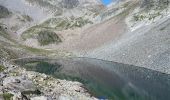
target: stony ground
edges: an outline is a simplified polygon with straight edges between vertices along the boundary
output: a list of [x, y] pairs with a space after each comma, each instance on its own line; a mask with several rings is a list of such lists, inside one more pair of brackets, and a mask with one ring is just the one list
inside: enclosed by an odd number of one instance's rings
[[90, 57], [119, 62], [148, 68], [166, 73], [170, 73], [170, 58], [169, 60], [170, 54], [170, 33], [169, 35], [170, 27], [170, 21], [169, 17], [164, 18], [154, 23], [149, 26], [144, 26], [137, 30], [132, 32], [126, 33], [116, 44], [114, 41], [107, 45], [106, 45], [94, 50], [93, 52], [90, 52], [86, 55], [84, 56]]
[[55, 79], [50, 76], [49, 76], [35, 72], [26, 71], [26, 70], [17, 66], [9, 64], [8, 62], [3, 62], [3, 65], [0, 67], [4, 66], [3, 70], [0, 71], [0, 100], [9, 100], [10, 98], [14, 100], [69, 100], [76, 100], [74, 99], [81, 100], [93, 100], [97, 98], [95, 98], [86, 92], [88, 91], [84, 89], [82, 84], [77, 82], [73, 82], [64, 80]]

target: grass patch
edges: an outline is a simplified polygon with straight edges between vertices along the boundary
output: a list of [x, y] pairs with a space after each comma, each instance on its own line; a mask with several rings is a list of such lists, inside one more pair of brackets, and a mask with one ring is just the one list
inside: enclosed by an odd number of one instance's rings
[[12, 100], [12, 98], [14, 95], [10, 93], [3, 93], [5, 94], [1, 94], [4, 100]]
[[[22, 36], [23, 40], [25, 40], [29, 38], [33, 38], [38, 40], [39, 44], [42, 46], [51, 44], [55, 43], [59, 43], [62, 42], [61, 38], [54, 32], [51, 30], [44, 29], [38, 28], [35, 26], [32, 28], [31, 28], [23, 33]], [[27, 48], [32, 50], [30, 51], [37, 51], [35, 49], [29, 48]]]
[[37, 37], [38, 41], [40, 44], [40, 45], [45, 46], [43, 45], [48, 45], [49, 44], [62, 42], [60, 38], [56, 33], [51, 31], [45, 30], [46, 31], [41, 31], [39, 32]]
[[29, 51], [36, 53], [45, 52], [46, 50], [36, 48], [25, 46], [23, 46], [23, 48]]
[[2, 65], [0, 65], [0, 72], [4, 71], [5, 67]]
[[21, 16], [27, 21], [31, 22], [32, 21], [34, 20], [30, 17], [31, 16], [25, 15]]
[[1, 36], [7, 39], [8, 40], [10, 40], [12, 42], [16, 42], [14, 39], [13, 40], [9, 34], [8, 35], [7, 28], [4, 24], [0, 23], [0, 36]]
[[72, 29], [79, 27], [82, 27], [86, 25], [87, 24], [93, 24], [93, 22], [89, 21], [91, 20], [85, 19], [82, 17], [77, 18], [71, 17], [73, 18], [52, 18], [46, 21], [39, 26], [46, 28], [44, 27], [53, 28], [57, 30], [61, 30]]
[[3, 58], [10, 59], [14, 59], [18, 57], [15, 52], [11, 50], [0, 45], [0, 59]]
[[133, 16], [135, 21], [140, 21], [146, 18], [146, 16], [142, 15], [135, 15]]
[[[71, 17], [73, 18], [51, 18], [42, 23], [42, 24], [34, 26], [23, 32], [23, 34], [21, 36], [23, 40], [30, 39], [28, 38], [38, 39], [38, 40], [41, 45], [45, 45], [56, 42], [61, 42], [61, 38], [60, 40], [59, 38], [56, 34], [55, 35], [53, 31], [60, 31], [70, 29], [80, 28], [86, 25], [87, 24], [92, 24], [94, 23], [87, 19], [85, 19], [82, 17], [77, 18]], [[48, 32], [49, 34], [49, 35], [47, 34]], [[57, 39], [54, 39], [55, 37]], [[54, 38], [53, 37], [54, 35]]]
[[8, 35], [2, 24], [0, 24], [0, 35], [3, 36], [3, 37], [8, 39], [9, 37], [9, 33]]
[[162, 14], [158, 11], [159, 12], [155, 12], [151, 14], [150, 12], [150, 14], [146, 13], [142, 14], [137, 14], [133, 16], [133, 19], [136, 21], [141, 21], [145, 19], [148, 20], [153, 20], [157, 17], [161, 15]]
[[166, 29], [166, 27], [162, 27], [160, 30], [162, 31]]
[[34, 26], [28, 29], [21, 34], [22, 39], [25, 40], [28, 38], [32, 38], [37, 37], [35, 35], [42, 29], [39, 29], [37, 25], [35, 26]]
[[23, 16], [18, 16], [18, 19], [23, 22], [30, 22], [34, 20], [28, 15], [21, 15]]
[[27, 52], [30, 52], [36, 54], [45, 54], [45, 55], [53, 52], [47, 50], [36, 48], [31, 47], [23, 45], [18, 46], [22, 48]]

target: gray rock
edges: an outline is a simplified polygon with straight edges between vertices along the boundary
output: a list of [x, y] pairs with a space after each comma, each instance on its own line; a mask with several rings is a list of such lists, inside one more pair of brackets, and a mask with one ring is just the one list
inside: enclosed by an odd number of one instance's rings
[[38, 97], [34, 97], [29, 100], [49, 100], [51, 99], [47, 99], [49, 98], [44, 96], [40, 96]]
[[14, 77], [13, 76], [5, 78], [3, 82], [3, 86], [8, 88], [11, 89], [15, 90], [16, 91], [22, 91], [31, 90], [35, 90], [35, 86], [33, 85], [32, 81], [28, 80], [22, 80], [22, 77], [18, 76], [19, 77]]

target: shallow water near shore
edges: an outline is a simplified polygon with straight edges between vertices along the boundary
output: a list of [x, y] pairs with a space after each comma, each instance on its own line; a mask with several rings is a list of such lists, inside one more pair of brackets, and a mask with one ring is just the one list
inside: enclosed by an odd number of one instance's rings
[[23, 59], [15, 60], [14, 62], [30, 71], [34, 71], [47, 74], [60, 79], [64, 79], [74, 81], [78, 81], [84, 84], [85, 88], [94, 96], [98, 98], [118, 100], [169, 100], [170, 98], [170, 75], [162, 73], [148, 69], [135, 66], [118, 63], [94, 59], [86, 58], [80, 58], [58, 59], [48, 59], [42, 58], [44, 59], [36, 58], [27, 58]]

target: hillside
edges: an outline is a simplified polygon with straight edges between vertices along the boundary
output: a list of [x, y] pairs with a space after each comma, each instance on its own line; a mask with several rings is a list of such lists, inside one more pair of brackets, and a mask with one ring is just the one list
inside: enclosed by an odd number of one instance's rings
[[165, 2], [155, 1], [152, 7], [148, 5], [142, 6], [145, 4], [142, 4], [147, 2], [147, 0], [143, 0], [145, 1], [141, 3], [141, 0], [139, 3], [141, 6], [137, 6], [138, 10], [134, 9], [136, 10], [132, 12], [125, 18], [126, 25], [129, 27], [129, 31], [128, 31], [116, 42], [112, 40], [111, 42], [94, 50], [95, 51], [88, 52], [90, 53], [85, 56], [90, 57], [92, 57], [102, 59], [113, 61], [115, 61], [133, 65], [140, 66], [160, 71], [165, 73], [169, 73], [169, 51], [170, 47], [168, 42], [169, 40], [169, 21], [170, 9], [169, 4], [164, 6], [161, 5], [166, 4], [167, 4], [168, 1]]
[[[98, 96], [105, 94], [113, 99], [118, 98], [121, 100], [119, 93], [123, 95], [124, 98], [135, 98], [136, 97], [129, 94], [131, 89], [139, 96], [138, 100], [145, 100], [144, 98], [140, 98], [141, 94], [147, 97], [146, 94], [153, 96], [152, 98], [147, 100], [161, 100], [154, 98], [159, 94], [159, 98], [164, 98], [164, 96], [168, 94], [162, 94], [155, 89], [153, 93], [148, 89], [152, 90], [151, 86], [152, 77], [156, 79], [154, 86], [161, 88], [161, 92], [170, 91], [170, 86], [167, 82], [170, 74], [170, 14], [170, 0], [118, 0], [107, 6], [104, 6], [100, 0], [20, 0], [0, 0], [0, 80], [0, 99], [4, 99], [4, 97], [22, 98], [34, 100], [38, 100], [37, 98], [46, 100], [81, 99], [83, 100], [98, 99]], [[115, 86], [120, 82], [123, 86], [119, 88], [120, 90], [118, 94], [114, 91], [115, 95], [109, 94], [111, 90], [105, 85], [111, 86], [110, 82], [116, 82]], [[146, 81], [147, 88], [139, 83], [138, 80], [134, 79], [133, 75]], [[138, 76], [136, 70], [138, 70], [143, 77]], [[159, 82], [160, 77], [165, 77], [161, 80], [164, 82]], [[167, 88], [160, 86], [166, 83]], [[108, 89], [99, 88], [104, 85]], [[28, 83], [29, 87], [25, 86], [24, 83]], [[124, 73], [132, 75], [127, 77]], [[104, 72], [108, 73], [104, 75], [103, 74], [98, 74]], [[132, 70], [129, 74], [127, 69]], [[93, 84], [98, 84], [99, 86], [93, 86]], [[145, 91], [139, 93], [136, 89], [140, 91]], [[16, 63], [17, 61], [21, 61], [21, 63]], [[122, 65], [121, 69], [117, 68]], [[45, 79], [45, 83], [41, 81]], [[90, 82], [89, 77], [91, 77]], [[115, 78], [119, 80], [114, 80]]]

